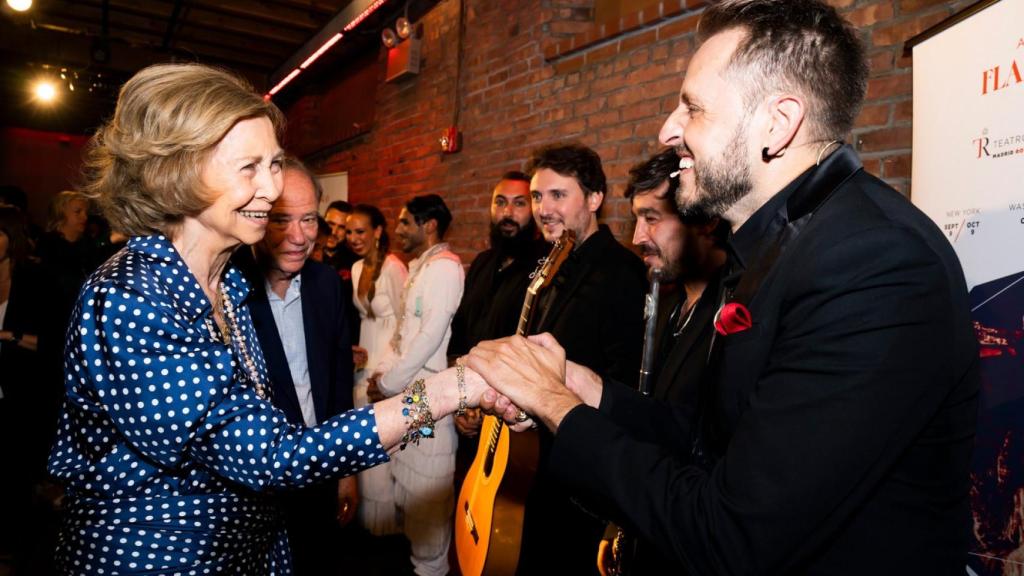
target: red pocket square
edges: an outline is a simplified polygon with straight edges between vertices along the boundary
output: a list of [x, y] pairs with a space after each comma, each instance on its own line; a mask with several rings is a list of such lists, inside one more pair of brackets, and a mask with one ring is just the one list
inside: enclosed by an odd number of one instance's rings
[[714, 320], [714, 325], [716, 330], [720, 335], [725, 336], [742, 332], [752, 327], [752, 320], [749, 310], [742, 304], [735, 302], [730, 302], [723, 305], [716, 314]]

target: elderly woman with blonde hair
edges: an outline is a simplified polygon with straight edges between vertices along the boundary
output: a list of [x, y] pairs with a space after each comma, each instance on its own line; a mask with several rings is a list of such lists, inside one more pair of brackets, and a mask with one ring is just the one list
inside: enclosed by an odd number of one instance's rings
[[66, 514], [56, 557], [62, 573], [290, 574], [291, 570], [286, 534], [268, 493], [281, 489], [294, 489], [350, 474], [388, 460], [388, 451], [431, 438], [435, 419], [478, 403], [487, 387], [477, 375], [456, 368], [410, 384], [402, 395], [330, 418], [314, 428], [293, 425], [267, 401], [267, 372], [245, 302], [249, 287], [228, 259], [237, 247], [263, 238], [270, 209], [282, 188], [281, 112], [235, 76], [206, 66], [178, 64], [145, 68], [123, 86], [113, 118], [96, 135], [87, 156], [89, 182], [86, 191], [97, 199], [114, 227], [131, 235], [129, 243], [88, 279], [77, 301], [66, 348], [65, 374], [66, 398], [48, 468], [67, 487]]

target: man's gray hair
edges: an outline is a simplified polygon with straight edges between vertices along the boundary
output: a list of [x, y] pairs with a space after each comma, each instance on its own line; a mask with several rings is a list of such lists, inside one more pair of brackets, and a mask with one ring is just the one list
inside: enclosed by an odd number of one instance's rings
[[317, 177], [302, 161], [295, 157], [287, 154], [284, 159], [283, 169], [288, 169], [295, 170], [305, 175], [310, 181], [314, 187], [317, 205], [319, 205], [323, 195], [323, 189], [322, 185]]

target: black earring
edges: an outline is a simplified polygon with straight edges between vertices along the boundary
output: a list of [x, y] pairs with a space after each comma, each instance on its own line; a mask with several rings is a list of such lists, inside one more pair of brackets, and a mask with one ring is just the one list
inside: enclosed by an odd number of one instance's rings
[[765, 162], [769, 162], [771, 158], [769, 154], [769, 148], [765, 146], [762, 150], [762, 160]]

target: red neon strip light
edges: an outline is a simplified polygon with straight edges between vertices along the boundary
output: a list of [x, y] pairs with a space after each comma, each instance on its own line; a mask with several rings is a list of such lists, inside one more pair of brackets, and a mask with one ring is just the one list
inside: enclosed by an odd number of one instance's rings
[[[339, 32], [332, 37], [327, 41], [316, 51], [301, 64], [284, 78], [264, 96], [267, 98], [274, 95], [282, 89], [303, 70], [309, 67], [315, 60], [321, 56], [342, 38], [343, 34]], [[343, 32], [351, 31], [380, 7], [388, 1], [386, 0], [376, 0], [348, 24], [344, 27]]]
[[269, 91], [269, 95], [273, 96], [279, 91], [288, 83], [293, 79], [301, 72], [301, 68], [296, 68], [283, 79], [273, 88]]
[[376, 0], [353, 20], [343, 29], [346, 32], [350, 31], [368, 17], [388, 0]]
[[308, 68], [311, 64], [328, 50], [335, 44], [342, 39], [343, 35], [340, 31], [339, 33], [337, 33], [327, 41], [316, 51], [305, 60], [298, 68], [304, 69]]

